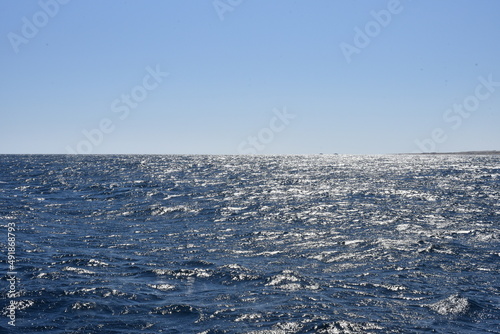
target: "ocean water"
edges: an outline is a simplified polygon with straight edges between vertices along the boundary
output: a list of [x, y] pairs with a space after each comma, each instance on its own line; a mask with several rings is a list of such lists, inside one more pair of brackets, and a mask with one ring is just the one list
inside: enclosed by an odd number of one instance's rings
[[[118, 156], [4, 155], [0, 157], [0, 213], [2, 261], [1, 266], [1, 333], [275, 333], [500, 333], [500, 156]], [[15, 239], [13, 291], [7, 254], [9, 226]], [[9, 325], [11, 314], [15, 315], [15, 326]]]

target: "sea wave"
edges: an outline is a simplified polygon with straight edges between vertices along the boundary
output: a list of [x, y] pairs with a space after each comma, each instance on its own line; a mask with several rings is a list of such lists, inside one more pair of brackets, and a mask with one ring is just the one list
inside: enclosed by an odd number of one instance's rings
[[[18, 156], [0, 155], [0, 226], [16, 226], [16, 234], [16, 329], [24, 333], [297, 333], [393, 333], [454, 332], [499, 333], [500, 301], [499, 286], [500, 257], [500, 158], [496, 156], [70, 156]], [[10, 299], [4, 289], [2, 315], [7, 316]], [[8, 268], [4, 261], [2, 268], [5, 284]], [[0, 240], [0, 245], [6, 250], [6, 240]]]

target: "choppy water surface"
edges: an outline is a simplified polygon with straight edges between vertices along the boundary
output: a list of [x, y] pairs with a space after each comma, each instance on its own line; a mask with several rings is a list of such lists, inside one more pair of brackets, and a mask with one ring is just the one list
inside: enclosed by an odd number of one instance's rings
[[0, 156], [0, 222], [4, 236], [0, 240], [1, 249], [6, 255], [8, 223], [16, 223], [17, 282], [20, 292], [15, 328], [7, 325], [7, 256], [2, 257], [2, 327], [13, 333], [406, 333], [500, 333], [500, 226], [500, 156], [281, 156], [259, 157], [218, 156]]

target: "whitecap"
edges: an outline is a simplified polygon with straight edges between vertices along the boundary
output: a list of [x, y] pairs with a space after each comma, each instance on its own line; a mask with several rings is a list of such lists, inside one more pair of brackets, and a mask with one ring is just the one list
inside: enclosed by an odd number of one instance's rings
[[360, 243], [364, 242], [364, 240], [347, 240], [349, 241], [345, 241], [344, 244], [345, 245], [349, 245], [353, 244]]
[[110, 265], [106, 263], [95, 259], [90, 259], [87, 265], [90, 266], [97, 266], [106, 267]]
[[74, 272], [78, 274], [95, 274], [95, 272], [91, 271], [86, 269], [73, 267], [68, 266], [61, 269], [64, 271]]
[[471, 303], [468, 298], [460, 297], [457, 293], [447, 298], [438, 302], [428, 305], [432, 310], [442, 315], [455, 315], [464, 314], [471, 309]]
[[[15, 310], [22, 310], [27, 308], [30, 307], [36, 303], [32, 300], [16, 300], [13, 302], [13, 306]], [[6, 305], [2, 310], [1, 313], [4, 316], [8, 316], [6, 315], [10, 314], [10, 310], [9, 310]]]
[[155, 289], [162, 291], [167, 291], [176, 289], [174, 285], [166, 284], [147, 284], [147, 286], [148, 286]]
[[86, 309], [92, 309], [96, 308], [96, 303], [92, 302], [77, 302], [72, 305], [71, 309], [75, 310]]
[[253, 313], [251, 314], [244, 314], [240, 316], [236, 319], [234, 320], [237, 322], [243, 321], [254, 320], [262, 318], [262, 315], [257, 313]]

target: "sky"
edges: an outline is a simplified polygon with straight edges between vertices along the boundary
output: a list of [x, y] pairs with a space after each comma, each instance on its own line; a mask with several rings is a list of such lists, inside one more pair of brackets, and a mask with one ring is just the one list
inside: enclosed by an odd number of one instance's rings
[[500, 19], [500, 0], [382, 0], [197, 0], [71, 0], [4, 1], [0, 2], [0, 153], [77, 154], [379, 154], [500, 149]]

